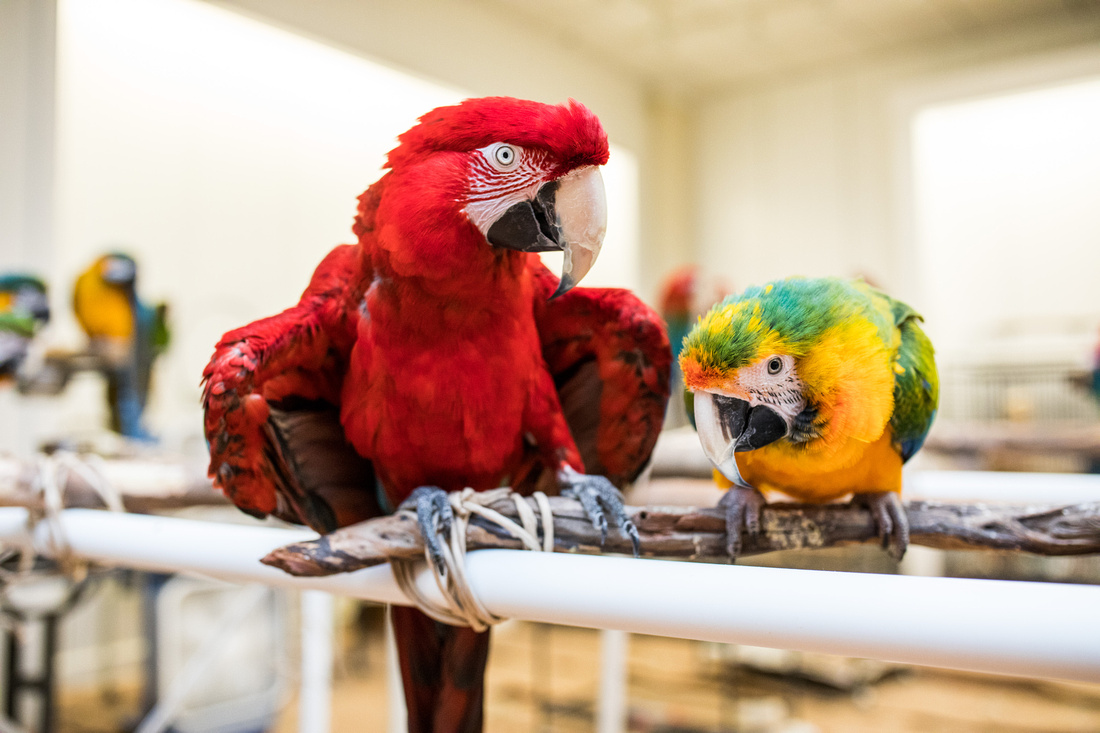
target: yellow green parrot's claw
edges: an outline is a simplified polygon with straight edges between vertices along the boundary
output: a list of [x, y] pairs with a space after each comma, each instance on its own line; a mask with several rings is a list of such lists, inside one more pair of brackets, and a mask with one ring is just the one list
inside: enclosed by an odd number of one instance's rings
[[852, 501], [865, 505], [871, 513], [884, 549], [896, 560], [900, 561], [907, 550], [910, 533], [907, 514], [897, 492], [886, 491], [854, 494]]
[[735, 486], [730, 488], [719, 502], [719, 506], [725, 509], [726, 515], [727, 548], [731, 561], [735, 561], [743, 550], [742, 532], [752, 538], [759, 536], [761, 525], [761, 513], [767, 502], [759, 490], [749, 487]]

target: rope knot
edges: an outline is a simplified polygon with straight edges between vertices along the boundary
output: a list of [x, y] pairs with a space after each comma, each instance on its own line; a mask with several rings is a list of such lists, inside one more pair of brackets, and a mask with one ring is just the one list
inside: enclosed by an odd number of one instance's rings
[[[534, 492], [533, 497], [539, 509], [538, 516], [522, 496], [504, 488], [481, 492], [468, 488], [450, 493], [448, 497], [454, 516], [449, 538], [441, 538], [443, 565], [442, 572], [432, 561], [425, 542], [425, 558], [445, 602], [441, 604], [426, 596], [414, 581], [420, 560], [391, 559], [391, 566], [400, 588], [426, 615], [442, 623], [458, 626], [467, 626], [481, 633], [504, 619], [491, 613], [480, 600], [468, 582], [466, 567], [466, 535], [469, 524], [474, 515], [498, 526], [520, 541], [527, 550], [552, 552], [554, 548], [554, 532], [553, 517], [548, 498], [543, 492]], [[521, 525], [489, 506], [509, 497], [513, 500]]]

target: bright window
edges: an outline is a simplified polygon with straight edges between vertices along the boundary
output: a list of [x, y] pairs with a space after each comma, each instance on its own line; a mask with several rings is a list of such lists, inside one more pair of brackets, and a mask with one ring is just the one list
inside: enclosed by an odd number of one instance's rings
[[921, 303], [939, 352], [992, 359], [1039, 360], [1086, 357], [1100, 316], [1100, 78], [1074, 84], [930, 108], [918, 115], [913, 127], [918, 258], [924, 291]]

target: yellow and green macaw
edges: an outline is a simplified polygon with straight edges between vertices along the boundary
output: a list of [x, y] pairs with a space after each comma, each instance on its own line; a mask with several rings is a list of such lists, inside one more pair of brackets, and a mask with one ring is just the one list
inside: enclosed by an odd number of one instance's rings
[[829, 502], [850, 494], [870, 507], [884, 545], [899, 559], [908, 545], [908, 522], [900, 500], [902, 464], [919, 450], [936, 414], [939, 387], [932, 346], [918, 323], [922, 319], [913, 309], [858, 280], [790, 278], [755, 287], [721, 302], [702, 317], [687, 338], [680, 360], [686, 388], [694, 392], [694, 413], [700, 439], [722, 485], [730, 489], [720, 502], [727, 512], [727, 536], [731, 557], [740, 553], [742, 531], [755, 535], [765, 500], [760, 490], [776, 490], [804, 502]]
[[136, 291], [137, 265], [133, 258], [120, 252], [112, 252], [99, 257], [77, 278], [73, 292], [73, 307], [75, 316], [88, 337], [91, 351], [99, 360], [107, 380], [112, 429], [128, 437], [146, 439], [151, 437], [143, 425], [142, 417], [149, 389], [153, 362], [166, 349], [169, 339], [165, 305], [150, 306], [139, 299]]

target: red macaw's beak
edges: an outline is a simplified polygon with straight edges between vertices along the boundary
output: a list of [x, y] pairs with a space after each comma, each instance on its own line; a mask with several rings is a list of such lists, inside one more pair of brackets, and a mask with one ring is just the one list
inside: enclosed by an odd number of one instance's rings
[[701, 444], [708, 458], [722, 474], [736, 486], [752, 488], [741, 476], [735, 457], [735, 453], [758, 449], [773, 442], [788, 434], [788, 427], [783, 418], [768, 406], [760, 405], [752, 407], [744, 400], [703, 390], [694, 391], [694, 411], [697, 430]]
[[601, 249], [606, 226], [607, 205], [602, 177], [598, 166], [584, 166], [540, 187], [533, 199], [522, 201], [511, 206], [489, 226], [486, 237], [490, 244], [527, 252], [564, 251], [564, 260], [560, 283], [551, 299], [565, 293], [577, 284], [592, 267]]

